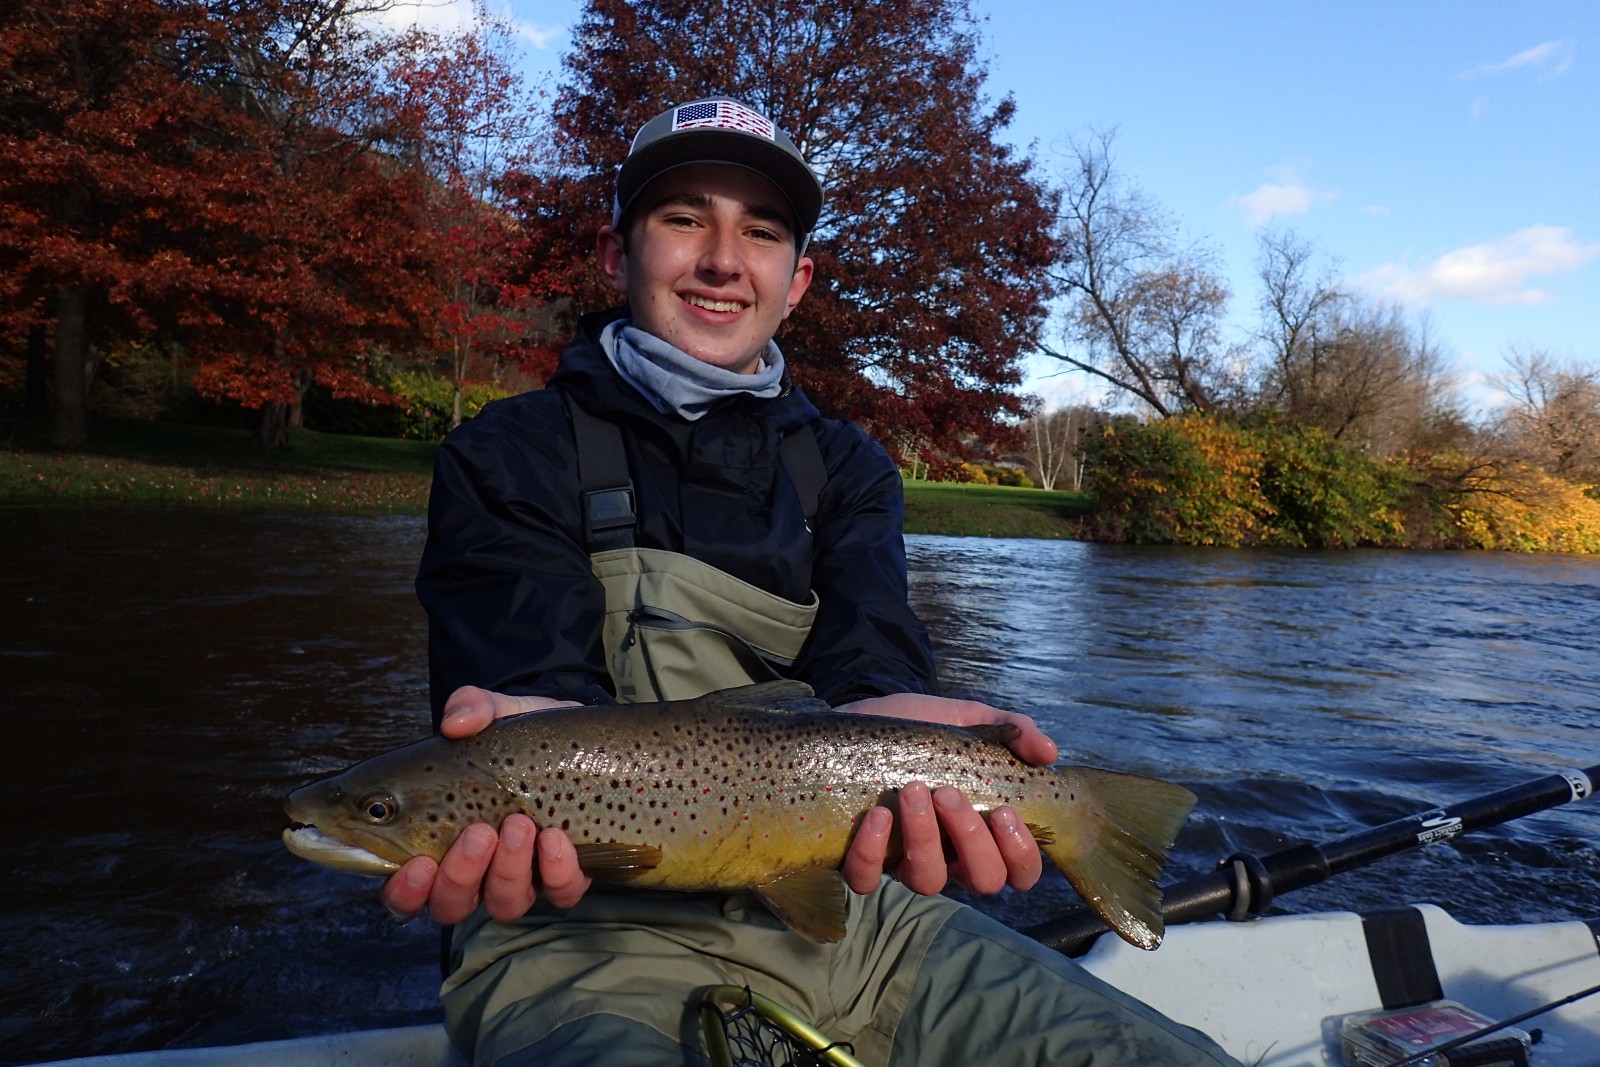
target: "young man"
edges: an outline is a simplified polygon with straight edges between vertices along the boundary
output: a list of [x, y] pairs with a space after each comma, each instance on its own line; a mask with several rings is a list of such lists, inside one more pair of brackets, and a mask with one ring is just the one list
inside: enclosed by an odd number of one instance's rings
[[[823, 190], [791, 141], [764, 116], [731, 99], [676, 106], [642, 127], [619, 174], [613, 221], [598, 232], [598, 261], [625, 308], [584, 318], [549, 389], [494, 404], [450, 437], [439, 457], [417, 590], [430, 618], [430, 666], [436, 719], [446, 736], [468, 736], [499, 716], [565, 705], [678, 698], [781, 675], [802, 680], [838, 709], [958, 724], [1007, 723], [1019, 728], [1013, 749], [1029, 762], [1052, 762], [1057, 749], [1026, 716], [939, 696], [927, 636], [908, 604], [899, 474], [882, 450], [855, 425], [824, 419], [792, 385], [773, 335], [805, 295], [815, 268], [803, 251], [821, 213]], [[1042, 869], [1038, 846], [1009, 807], [982, 818], [958, 791], [914, 786], [864, 818], [842, 869], [852, 894], [847, 937], [836, 946], [808, 943], [745, 895], [652, 893], [591, 887], [564, 832], [518, 816], [469, 828], [440, 863], [415, 858], [385, 884], [384, 903], [401, 918], [427, 910], [456, 929], [442, 1001], [453, 1036], [482, 1063], [705, 1063], [694, 1006], [710, 984], [747, 986], [785, 1004], [872, 1063], [1056, 1063], [1229, 1063], [1213, 1045], [1101, 985], [1067, 960], [937, 894], [952, 875], [979, 893], [1032, 886]], [[887, 879], [883, 861], [897, 817], [905, 856]]]

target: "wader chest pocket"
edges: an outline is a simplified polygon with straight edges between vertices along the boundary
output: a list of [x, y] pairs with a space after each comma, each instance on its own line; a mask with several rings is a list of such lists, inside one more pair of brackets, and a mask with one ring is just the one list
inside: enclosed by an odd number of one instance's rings
[[795, 603], [761, 590], [691, 557], [662, 550], [631, 548], [593, 554], [590, 565], [606, 590], [605, 643], [608, 667], [619, 700], [626, 703], [694, 698], [711, 690], [781, 678], [780, 669], [794, 663], [808, 635], [819, 604], [814, 593], [808, 603]]

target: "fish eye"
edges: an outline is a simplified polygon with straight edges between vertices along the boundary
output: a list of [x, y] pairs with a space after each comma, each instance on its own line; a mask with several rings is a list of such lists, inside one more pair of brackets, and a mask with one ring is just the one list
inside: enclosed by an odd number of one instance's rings
[[381, 825], [392, 821], [398, 813], [399, 805], [393, 796], [388, 794], [371, 794], [361, 800], [360, 809], [370, 823]]

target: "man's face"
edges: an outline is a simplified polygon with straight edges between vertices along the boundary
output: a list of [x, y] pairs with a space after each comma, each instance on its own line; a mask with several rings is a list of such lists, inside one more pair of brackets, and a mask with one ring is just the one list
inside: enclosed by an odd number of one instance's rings
[[807, 289], [814, 269], [810, 258], [796, 256], [794, 225], [788, 201], [771, 181], [743, 167], [696, 163], [668, 171], [648, 185], [637, 200], [625, 251], [622, 238], [611, 226], [602, 227], [597, 244], [601, 265], [613, 289], [627, 294], [633, 325], [712, 365], [743, 374], [758, 371], [761, 352]]

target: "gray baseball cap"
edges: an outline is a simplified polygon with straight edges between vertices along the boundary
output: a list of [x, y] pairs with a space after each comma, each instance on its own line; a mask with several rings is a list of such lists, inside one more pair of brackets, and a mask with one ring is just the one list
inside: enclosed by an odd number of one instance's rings
[[769, 179], [784, 193], [794, 210], [800, 231], [796, 242], [803, 246], [820, 217], [823, 200], [822, 186], [790, 138], [765, 115], [730, 98], [708, 98], [672, 107], [641, 127], [618, 174], [613, 223], [617, 223], [650, 181], [676, 167], [697, 163], [722, 163], [743, 166]]

